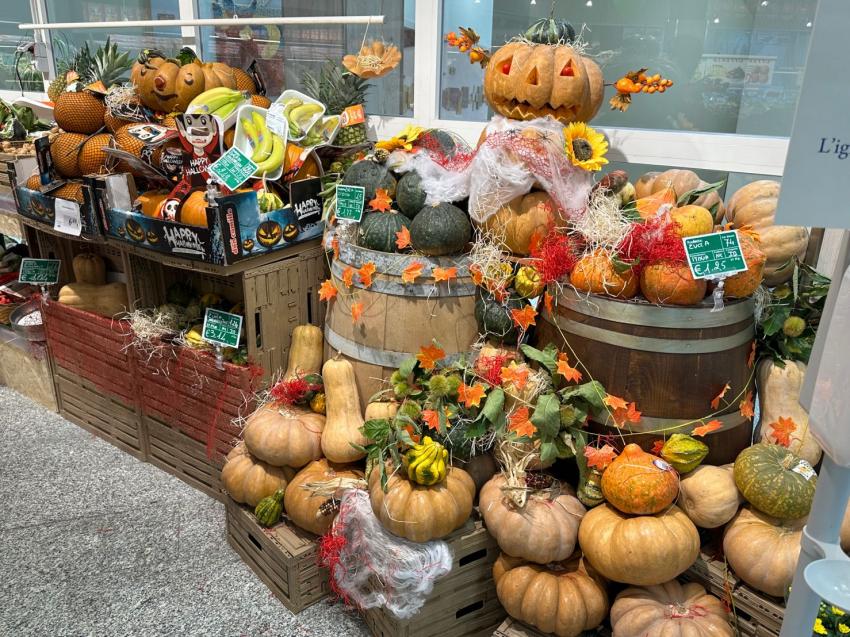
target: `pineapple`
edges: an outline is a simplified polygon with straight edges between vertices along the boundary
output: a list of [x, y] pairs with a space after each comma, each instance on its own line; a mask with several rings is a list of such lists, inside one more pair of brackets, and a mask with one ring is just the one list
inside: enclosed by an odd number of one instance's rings
[[79, 79], [80, 76], [89, 74], [93, 59], [87, 42], [79, 50], [63, 40], [56, 40], [58, 50], [57, 77], [50, 83], [47, 92], [51, 101], [56, 102], [61, 94], [66, 89], [68, 85]]
[[243, 69], [235, 67], [232, 67], [234, 76], [236, 81], [236, 90], [248, 92], [250, 94], [255, 94], [257, 91], [257, 87], [251, 75]]
[[[370, 86], [367, 81], [343, 69], [341, 65], [333, 60], [329, 60], [323, 65], [318, 78], [308, 72], [304, 74], [303, 82], [305, 93], [327, 105], [327, 115], [340, 115], [347, 107], [363, 103]], [[335, 145], [348, 146], [361, 144], [367, 141], [366, 127], [365, 123], [361, 123], [341, 128], [335, 140]]]
[[128, 74], [133, 62], [130, 58], [129, 52], [119, 53], [117, 45], [111, 42], [108, 36], [104, 45], [97, 49], [86, 72], [80, 74], [80, 81], [86, 86], [99, 83], [103, 85], [98, 88], [104, 92], [113, 85], [128, 82], [129, 78]]

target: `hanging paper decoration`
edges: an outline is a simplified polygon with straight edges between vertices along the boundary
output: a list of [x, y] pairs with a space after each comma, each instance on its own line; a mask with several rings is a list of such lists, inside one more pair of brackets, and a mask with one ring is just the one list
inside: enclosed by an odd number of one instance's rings
[[386, 45], [382, 40], [374, 39], [368, 43], [364, 42], [357, 54], [350, 54], [343, 57], [343, 65], [352, 73], [362, 78], [368, 79], [381, 77], [387, 74], [399, 64], [403, 56], [395, 45]]

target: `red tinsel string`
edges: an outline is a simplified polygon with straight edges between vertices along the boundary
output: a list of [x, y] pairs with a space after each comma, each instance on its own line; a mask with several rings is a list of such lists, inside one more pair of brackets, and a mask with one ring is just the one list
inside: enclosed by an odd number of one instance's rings
[[560, 280], [572, 271], [578, 261], [578, 249], [577, 242], [569, 236], [552, 231], [535, 246], [532, 255], [536, 260], [536, 267], [544, 283], [550, 283]]
[[508, 358], [506, 354], [499, 353], [491, 356], [483, 356], [478, 358], [475, 364], [476, 373], [486, 382], [492, 386], [496, 387], [501, 385], [501, 370], [505, 365]]
[[668, 215], [662, 215], [640, 223], [634, 224], [630, 231], [617, 247], [620, 258], [627, 261], [637, 261], [635, 269], [638, 273], [642, 266], [662, 260], [684, 262], [686, 258], [683, 243]]
[[310, 389], [310, 384], [301, 378], [292, 378], [294, 379], [283, 380], [275, 384], [268, 393], [275, 403], [290, 406], [303, 400], [306, 394]]
[[228, 368], [225, 364], [224, 377], [224, 382], [222, 390], [217, 397], [214, 412], [208, 427], [207, 435], [206, 454], [209, 459], [213, 458], [215, 447], [215, 437], [218, 427], [218, 419], [223, 409], [224, 399], [229, 386]]
[[342, 535], [336, 535], [333, 529], [326, 534], [320, 537], [318, 547], [318, 562], [320, 566], [326, 567], [329, 571], [329, 584], [332, 592], [337, 599], [341, 599], [347, 606], [351, 605], [350, 600], [347, 595], [338, 585], [336, 575], [337, 569], [341, 568], [340, 554], [347, 544], [347, 540]]
[[[414, 143], [415, 147], [426, 152], [431, 160], [446, 170], [452, 172], [461, 172], [466, 170], [476, 155], [476, 151], [456, 150], [450, 154], [445, 152], [442, 141], [435, 135], [426, 131]], [[465, 142], [462, 147], [465, 148]]]

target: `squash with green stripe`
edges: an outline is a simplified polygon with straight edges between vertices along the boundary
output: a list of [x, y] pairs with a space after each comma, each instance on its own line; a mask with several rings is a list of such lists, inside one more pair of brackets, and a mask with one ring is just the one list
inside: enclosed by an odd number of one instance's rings
[[263, 498], [256, 506], [254, 512], [259, 524], [264, 527], [270, 527], [275, 525], [280, 520], [283, 509], [282, 501], [284, 496], [285, 490], [279, 489], [273, 495]]
[[411, 222], [406, 216], [395, 212], [375, 212], [366, 213], [359, 227], [359, 245], [372, 250], [389, 253], [399, 252], [396, 242], [397, 238], [396, 233], [400, 231], [405, 227], [410, 228]]
[[410, 227], [411, 243], [414, 250], [428, 256], [440, 256], [456, 254], [462, 252], [471, 238], [472, 230], [468, 216], [460, 208], [448, 203], [440, 203], [433, 206], [427, 206], [422, 209], [411, 222]]
[[480, 333], [490, 340], [507, 344], [513, 344], [517, 343], [518, 331], [511, 313], [511, 309], [522, 309], [525, 300], [517, 297], [508, 298], [504, 303], [498, 301], [492, 296], [479, 288], [474, 308], [474, 312]]
[[738, 456], [734, 465], [734, 477], [736, 485], [744, 497], [758, 510], [770, 516], [784, 520], [799, 519], [809, 514], [817, 483], [817, 475], [809, 462], [797, 456], [784, 446], [774, 444], [760, 443], [744, 449]]
[[574, 41], [576, 36], [575, 29], [568, 22], [551, 17], [539, 20], [530, 26], [524, 34], [524, 38], [535, 44], [541, 44], [556, 45], [560, 43], [570, 44]]

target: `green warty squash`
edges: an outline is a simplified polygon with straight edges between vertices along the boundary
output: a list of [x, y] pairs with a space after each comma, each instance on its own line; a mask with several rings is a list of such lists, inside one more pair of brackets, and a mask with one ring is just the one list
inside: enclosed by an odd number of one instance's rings
[[283, 511], [283, 507], [282, 503], [284, 495], [284, 490], [278, 489], [273, 495], [263, 498], [257, 505], [254, 510], [255, 516], [259, 524], [264, 527], [270, 527], [275, 525], [280, 519]]
[[371, 160], [361, 160], [352, 164], [346, 172], [342, 181], [342, 185], [353, 185], [365, 187], [365, 204], [374, 199], [378, 188], [385, 189], [391, 198], [395, 198], [397, 183], [395, 178], [386, 167]]
[[400, 231], [405, 227], [410, 228], [411, 220], [402, 214], [394, 212], [369, 212], [364, 216], [359, 228], [358, 242], [360, 246], [373, 250], [390, 253], [399, 251], [396, 244], [397, 238], [396, 233]]
[[817, 482], [817, 476], [811, 464], [780, 445], [764, 443], [759, 443], [745, 449], [738, 456], [734, 465], [734, 476], [736, 485], [744, 497], [753, 507], [770, 516], [783, 520], [792, 520], [804, 517], [809, 514]]
[[424, 207], [410, 223], [411, 244], [415, 250], [429, 256], [439, 256], [457, 254], [463, 251], [471, 237], [472, 229], [468, 216], [460, 208], [448, 203], [441, 203], [436, 205]]
[[681, 474], [691, 472], [702, 462], [709, 452], [709, 447], [702, 442], [685, 434], [675, 433], [666, 441], [661, 451], [661, 457], [677, 470]]

